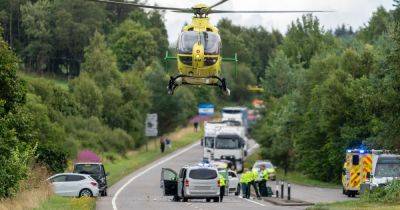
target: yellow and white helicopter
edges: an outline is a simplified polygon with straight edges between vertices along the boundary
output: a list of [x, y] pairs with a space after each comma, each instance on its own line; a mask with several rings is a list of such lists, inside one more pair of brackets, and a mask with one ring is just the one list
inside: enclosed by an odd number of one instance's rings
[[221, 53], [221, 39], [217, 28], [210, 23], [208, 15], [216, 13], [304, 13], [308, 13], [331, 12], [320, 10], [283, 10], [279, 11], [267, 10], [258, 10], [252, 11], [240, 10], [236, 11], [228, 10], [221, 10], [213, 9], [230, 0], [221, 0], [213, 5], [209, 6], [200, 3], [190, 8], [182, 8], [146, 5], [127, 1], [122, 2], [109, 0], [95, 0], [93, 1], [111, 4], [120, 4], [128, 6], [151, 9], [164, 10], [180, 13], [189, 13], [194, 14], [192, 22], [184, 27], [178, 39], [177, 52], [177, 56], [169, 56], [167, 51], [164, 61], [173, 60], [177, 60], [177, 66], [178, 74], [171, 77], [167, 88], [169, 94], [173, 94], [175, 89], [181, 85], [201, 85], [218, 86], [225, 94], [229, 95], [230, 91], [227, 87], [226, 80], [221, 77], [221, 65], [223, 61], [235, 62], [235, 69], [238, 61], [236, 53], [233, 58], [222, 58]]

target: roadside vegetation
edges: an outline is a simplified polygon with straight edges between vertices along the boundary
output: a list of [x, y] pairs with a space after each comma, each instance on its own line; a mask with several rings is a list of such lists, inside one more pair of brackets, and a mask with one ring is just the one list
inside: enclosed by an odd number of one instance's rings
[[382, 7], [378, 7], [367, 24], [356, 31], [351, 28], [342, 26], [333, 31], [325, 30], [320, 24], [318, 18], [308, 15], [295, 21], [290, 25], [281, 45], [278, 46], [265, 71], [264, 83], [266, 107], [263, 111], [263, 117], [254, 129], [254, 137], [261, 145], [261, 158], [269, 159], [285, 172], [296, 171], [310, 178], [326, 182], [339, 182], [346, 149], [358, 147], [362, 144], [372, 149], [386, 149], [393, 150], [400, 149], [398, 138], [400, 134], [400, 111], [399, 106], [400, 94], [399, 90], [400, 82], [400, 2], [396, 0], [394, 10], [388, 11]]
[[382, 188], [379, 188], [375, 190], [362, 195], [360, 199], [356, 200], [323, 204], [318, 204], [308, 209], [311, 210], [334, 210], [338, 209], [343, 210], [374, 210], [393, 210], [400, 209], [400, 181], [395, 181], [390, 183], [386, 186]]

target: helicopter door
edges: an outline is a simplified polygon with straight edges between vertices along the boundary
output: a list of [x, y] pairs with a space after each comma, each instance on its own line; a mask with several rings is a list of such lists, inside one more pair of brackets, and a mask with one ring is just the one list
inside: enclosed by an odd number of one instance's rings
[[166, 168], [163, 168], [161, 174], [161, 187], [163, 190], [164, 196], [175, 196], [177, 195], [178, 179], [177, 173], [174, 170]]

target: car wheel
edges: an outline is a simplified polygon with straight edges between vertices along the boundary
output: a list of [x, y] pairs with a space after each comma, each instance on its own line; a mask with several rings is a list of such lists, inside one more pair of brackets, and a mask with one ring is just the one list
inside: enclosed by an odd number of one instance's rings
[[173, 196], [173, 201], [178, 202], [180, 201], [180, 198], [177, 196]]
[[219, 202], [219, 197], [217, 197], [212, 200], [215, 202]]
[[188, 202], [188, 198], [185, 198], [184, 196], [183, 201], [184, 202]]
[[103, 189], [105, 190], [101, 191], [101, 196], [105, 196], [103, 197], [107, 196], [107, 189]]
[[206, 198], [206, 202], [210, 202], [212, 200], [210, 198]]
[[90, 191], [92, 190], [86, 189], [82, 189], [79, 194], [79, 197], [92, 197], [93, 195], [94, 194]]
[[240, 194], [240, 187], [241, 189], [240, 184], [238, 184], [235, 194], [235, 196], [239, 196]]

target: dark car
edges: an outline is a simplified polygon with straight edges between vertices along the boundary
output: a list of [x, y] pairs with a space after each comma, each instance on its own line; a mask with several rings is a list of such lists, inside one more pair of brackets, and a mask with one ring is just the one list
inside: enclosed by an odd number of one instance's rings
[[107, 183], [107, 179], [108, 173], [106, 173], [104, 167], [102, 163], [90, 163], [84, 162], [86, 163], [75, 163], [74, 166], [74, 173], [87, 174], [91, 176], [92, 178], [96, 180], [99, 185], [99, 192], [101, 196], [107, 196], [107, 187], [108, 189]]

